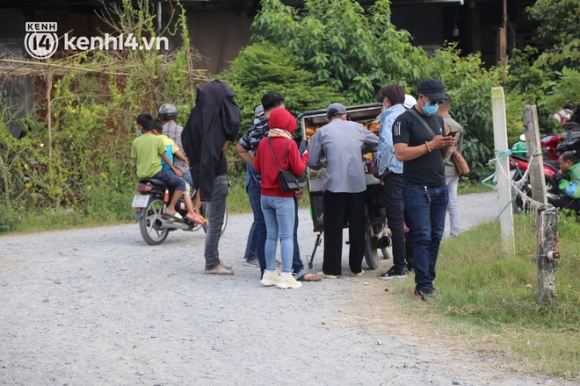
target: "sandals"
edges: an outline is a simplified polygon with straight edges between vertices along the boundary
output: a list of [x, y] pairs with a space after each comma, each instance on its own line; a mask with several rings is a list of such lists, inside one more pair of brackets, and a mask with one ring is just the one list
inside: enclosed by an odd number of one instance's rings
[[321, 277], [312, 273], [308, 272], [305, 273], [305, 274], [301, 276], [296, 278], [297, 281], [308, 282], [316, 282], [321, 281]]
[[203, 224], [208, 221], [204, 221], [205, 219], [201, 216], [193, 216], [189, 214], [188, 213], [185, 217], [185, 219], [186, 219], [193, 223], [203, 225]]
[[176, 212], [174, 213], [166, 211], [164, 213], [165, 218], [166, 217], [171, 218], [175, 220], [183, 220], [182, 216], [178, 213]]

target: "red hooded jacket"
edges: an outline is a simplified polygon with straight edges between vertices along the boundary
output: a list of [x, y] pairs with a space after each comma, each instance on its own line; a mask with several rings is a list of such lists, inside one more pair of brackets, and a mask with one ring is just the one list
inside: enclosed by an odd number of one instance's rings
[[[254, 169], [262, 175], [261, 190], [261, 195], [268, 196], [288, 197], [290, 198], [294, 197], [294, 192], [282, 192], [280, 187], [278, 175], [279, 170], [273, 157], [272, 152], [273, 152], [277, 162], [283, 170], [290, 170], [296, 175], [301, 175], [305, 170], [309, 156], [307, 152], [300, 156], [297, 145], [295, 141], [284, 136], [271, 136], [276, 133], [271, 130], [270, 135], [262, 140], [259, 145], [254, 160]], [[287, 131], [291, 134], [296, 130], [296, 120], [288, 111], [282, 108], [273, 109], [269, 118], [269, 127], [272, 129], [281, 129]]]

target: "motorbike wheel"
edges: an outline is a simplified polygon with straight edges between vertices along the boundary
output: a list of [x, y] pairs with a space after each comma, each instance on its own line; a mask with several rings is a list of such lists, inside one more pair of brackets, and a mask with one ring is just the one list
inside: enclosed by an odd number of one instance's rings
[[145, 214], [139, 220], [140, 231], [143, 238], [149, 245], [159, 245], [166, 239], [169, 231], [167, 228], [160, 228], [155, 224], [157, 219], [161, 219], [163, 214], [165, 205], [163, 201], [159, 199], [151, 199], [147, 206]]
[[[228, 218], [228, 211], [227, 206], [226, 206], [224, 214], [224, 218], [221, 230], [221, 236], [224, 233], [227, 226]], [[200, 211], [201, 215], [205, 218], [208, 219], [208, 212], [205, 203], [201, 205]], [[207, 233], [208, 227], [208, 223], [204, 223], [202, 226], [205, 233]]]
[[[514, 208], [514, 213], [519, 213], [523, 212], [530, 211], [530, 207], [528, 205], [524, 205], [523, 201], [519, 195], [514, 201], [516, 208]], [[545, 177], [546, 193], [551, 194], [549, 193], [556, 194], [559, 190], [553, 179], [549, 177]], [[526, 194], [527, 197], [532, 198], [532, 190], [529, 175], [526, 181], [521, 188], [521, 191]], [[514, 182], [521, 178], [516, 179], [514, 176]]]
[[369, 270], [374, 270], [378, 269], [379, 263], [378, 251], [376, 245], [372, 241], [369, 232], [365, 232], [365, 247], [364, 256]]

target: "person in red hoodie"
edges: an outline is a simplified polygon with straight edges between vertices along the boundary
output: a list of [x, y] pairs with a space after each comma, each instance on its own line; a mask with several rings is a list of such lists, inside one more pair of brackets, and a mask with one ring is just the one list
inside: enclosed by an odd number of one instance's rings
[[[267, 137], [261, 140], [254, 159], [254, 170], [262, 175], [261, 190], [261, 205], [267, 230], [267, 235], [265, 247], [266, 269], [260, 284], [267, 286], [277, 286], [281, 288], [300, 288], [303, 284], [296, 280], [292, 274], [293, 249], [294, 212], [294, 192], [282, 192], [278, 178], [279, 166], [283, 170], [289, 170], [296, 175], [300, 175], [305, 171], [308, 159], [307, 150], [300, 156], [296, 142], [291, 138], [296, 128], [296, 120], [285, 108], [277, 108], [272, 110], [269, 120], [270, 131]], [[281, 241], [281, 254], [282, 264], [281, 275], [276, 271], [276, 251], [278, 237]]]

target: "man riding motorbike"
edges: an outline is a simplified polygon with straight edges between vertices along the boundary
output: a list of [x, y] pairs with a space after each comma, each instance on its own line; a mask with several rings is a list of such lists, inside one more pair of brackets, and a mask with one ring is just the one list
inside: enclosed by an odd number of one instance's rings
[[580, 213], [580, 160], [577, 154], [571, 151], [567, 151], [559, 156], [560, 172], [555, 175], [554, 179], [560, 189], [564, 194], [559, 198], [555, 200], [551, 200], [551, 204], [559, 208], [563, 208], [572, 209]]

